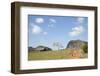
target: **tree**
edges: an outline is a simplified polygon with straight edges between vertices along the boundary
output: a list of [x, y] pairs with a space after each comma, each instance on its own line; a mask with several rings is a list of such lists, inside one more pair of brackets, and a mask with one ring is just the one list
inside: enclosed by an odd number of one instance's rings
[[83, 51], [86, 53], [88, 53], [88, 45], [86, 43], [83, 47]]
[[54, 42], [53, 45], [53, 47], [58, 49], [59, 50], [63, 48], [63, 45], [62, 44], [58, 42]]

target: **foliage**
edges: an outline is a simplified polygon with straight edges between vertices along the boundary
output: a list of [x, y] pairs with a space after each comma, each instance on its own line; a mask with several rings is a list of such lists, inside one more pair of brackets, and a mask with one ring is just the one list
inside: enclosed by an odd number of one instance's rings
[[53, 47], [57, 48], [59, 50], [63, 48], [63, 45], [59, 42], [54, 42], [53, 45]]
[[83, 47], [83, 49], [84, 53], [88, 53], [88, 45], [86, 43]]

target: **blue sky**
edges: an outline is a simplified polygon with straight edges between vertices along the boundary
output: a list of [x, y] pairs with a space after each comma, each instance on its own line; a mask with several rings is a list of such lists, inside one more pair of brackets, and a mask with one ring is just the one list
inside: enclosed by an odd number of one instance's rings
[[29, 45], [27, 46], [35, 47], [41, 45], [49, 47], [53, 49], [54, 49], [53, 43], [58, 42], [63, 45], [63, 48], [66, 48], [67, 44], [70, 40], [75, 40], [79, 39], [81, 40], [88, 41], [88, 18], [86, 17], [70, 16], [52, 16], [36, 15], [29, 15], [28, 18], [28, 37], [29, 35], [28, 39], [29, 37], [28, 43]]

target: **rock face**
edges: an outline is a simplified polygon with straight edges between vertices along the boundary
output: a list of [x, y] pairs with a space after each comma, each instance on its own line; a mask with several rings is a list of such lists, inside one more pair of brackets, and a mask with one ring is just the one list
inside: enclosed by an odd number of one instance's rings
[[84, 46], [88, 44], [86, 41], [78, 40], [73, 40], [69, 41], [69, 42], [67, 46], [67, 48], [71, 48], [78, 49], [83, 49]]
[[44, 46], [37, 46], [36, 48], [30, 47], [29, 46], [29, 51], [51, 51], [52, 49], [48, 47]]

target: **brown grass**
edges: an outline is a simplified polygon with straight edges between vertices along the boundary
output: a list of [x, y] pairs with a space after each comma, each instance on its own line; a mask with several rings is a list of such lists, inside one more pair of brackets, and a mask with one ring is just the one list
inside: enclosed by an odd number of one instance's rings
[[48, 60], [61, 59], [74, 59], [85, 58], [83, 57], [84, 55], [83, 50], [79, 49], [63, 49], [65, 50], [54, 51], [50, 51], [38, 52], [34, 52], [32, 51], [28, 53], [28, 60]]

